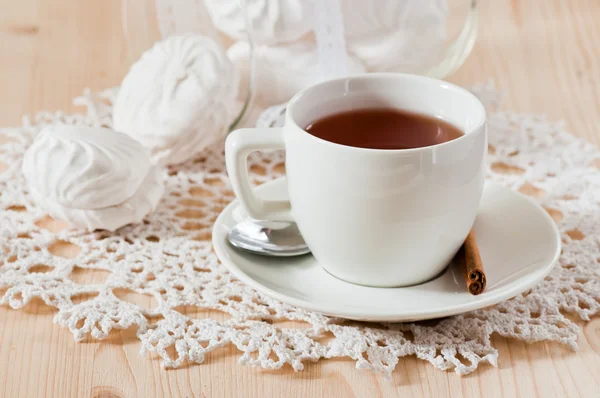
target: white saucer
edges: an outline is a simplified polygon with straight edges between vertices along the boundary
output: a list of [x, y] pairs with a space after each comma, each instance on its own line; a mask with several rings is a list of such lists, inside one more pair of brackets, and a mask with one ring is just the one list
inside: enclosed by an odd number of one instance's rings
[[[559, 233], [551, 217], [538, 205], [527, 197], [497, 184], [486, 182], [481, 204], [474, 227], [488, 281], [486, 291], [478, 296], [472, 296], [467, 291], [462, 273], [452, 264], [439, 276], [424, 284], [401, 288], [374, 288], [355, 285], [335, 278], [324, 270], [311, 255], [294, 258], [269, 258], [236, 250], [227, 242], [227, 233], [239, 218], [238, 201], [233, 202], [225, 208], [216, 221], [213, 232], [213, 244], [216, 252], [222, 262], [237, 278], [261, 292], [294, 306], [332, 316], [367, 321], [414, 321], [449, 316], [489, 306], [520, 294], [544, 278], [552, 269], [559, 255], [561, 248]], [[264, 184], [256, 190], [261, 197], [272, 199], [284, 199], [287, 195], [285, 178]]]

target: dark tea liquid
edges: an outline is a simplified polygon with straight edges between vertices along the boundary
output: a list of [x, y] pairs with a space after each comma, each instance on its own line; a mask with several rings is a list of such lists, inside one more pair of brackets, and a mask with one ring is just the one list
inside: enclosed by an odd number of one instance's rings
[[438, 144], [458, 138], [464, 134], [459, 128], [443, 120], [433, 117], [401, 110], [384, 108], [382, 109], [365, 109], [348, 111], [328, 116], [314, 122], [306, 127], [306, 131], [315, 136], [325, 140], [343, 145], [363, 148], [378, 149], [404, 149], [424, 147]]

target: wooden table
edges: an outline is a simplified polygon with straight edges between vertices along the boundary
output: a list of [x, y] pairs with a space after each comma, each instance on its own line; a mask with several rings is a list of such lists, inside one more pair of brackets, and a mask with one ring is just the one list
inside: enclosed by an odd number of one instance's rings
[[[237, 365], [237, 351], [233, 347], [210, 354], [206, 363], [175, 370], [162, 370], [157, 357], [141, 357], [134, 330], [113, 332], [107, 341], [99, 342], [89, 339], [77, 345], [68, 330], [52, 324], [54, 310], [36, 301], [19, 311], [0, 307], [0, 397], [69, 397], [242, 396], [437, 396], [600, 396], [600, 318], [587, 323], [577, 322], [581, 327], [578, 353], [554, 343], [529, 344], [493, 336], [493, 344], [500, 352], [499, 367], [485, 366], [465, 377], [436, 370], [428, 363], [412, 357], [402, 358], [390, 381], [369, 372], [355, 370], [352, 360], [332, 360], [306, 365], [305, 371], [296, 373], [288, 367], [280, 371], [266, 371]], [[449, 80], [466, 85], [491, 79], [506, 93], [505, 107], [518, 111], [547, 113], [551, 119], [565, 119], [572, 132], [600, 146], [600, 2], [596, 0], [496, 0], [481, 2], [481, 29], [476, 47], [465, 65]], [[43, 110], [71, 110], [71, 99], [87, 87], [99, 89], [117, 85], [131, 63], [147, 44], [138, 37], [126, 41], [121, 24], [121, 1], [27, 0], [20, 1], [0, 0], [0, 125], [18, 125], [21, 115]], [[142, 33], [145, 39], [157, 32], [146, 26]]]

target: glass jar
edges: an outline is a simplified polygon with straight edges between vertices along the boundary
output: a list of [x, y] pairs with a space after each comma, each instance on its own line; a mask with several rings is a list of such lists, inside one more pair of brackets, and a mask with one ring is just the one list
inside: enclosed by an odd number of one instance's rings
[[173, 0], [123, 0], [123, 26], [128, 45], [128, 56], [132, 63], [155, 41], [172, 35], [194, 33], [211, 37], [224, 48], [241, 76], [240, 102], [245, 104], [232, 128], [240, 121], [250, 108], [261, 108], [285, 102], [301, 89], [319, 81], [345, 75], [368, 72], [392, 72], [415, 73], [443, 79], [458, 69], [469, 55], [475, 40], [478, 21], [478, 0]]

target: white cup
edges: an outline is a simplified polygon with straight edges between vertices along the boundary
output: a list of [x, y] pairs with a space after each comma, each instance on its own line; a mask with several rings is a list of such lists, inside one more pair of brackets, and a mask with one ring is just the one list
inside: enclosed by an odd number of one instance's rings
[[[226, 144], [227, 168], [235, 194], [251, 217], [266, 220], [294, 220], [316, 259], [331, 274], [343, 280], [356, 284], [380, 287], [404, 286], [425, 282], [443, 270], [461, 246], [474, 222], [483, 187], [484, 165], [487, 149], [486, 112], [481, 102], [470, 92], [446, 82], [420, 76], [399, 74], [368, 74], [324, 82], [308, 88], [297, 94], [288, 104], [284, 127], [240, 129], [229, 135]], [[465, 134], [457, 139], [431, 146], [412, 149], [388, 150], [357, 148], [329, 142], [312, 135], [303, 129], [311, 123], [328, 115], [351, 110], [369, 108], [396, 108], [441, 118], [460, 128]], [[253, 150], [285, 148], [287, 181], [290, 201], [263, 201], [254, 194], [248, 179], [247, 157]]]

